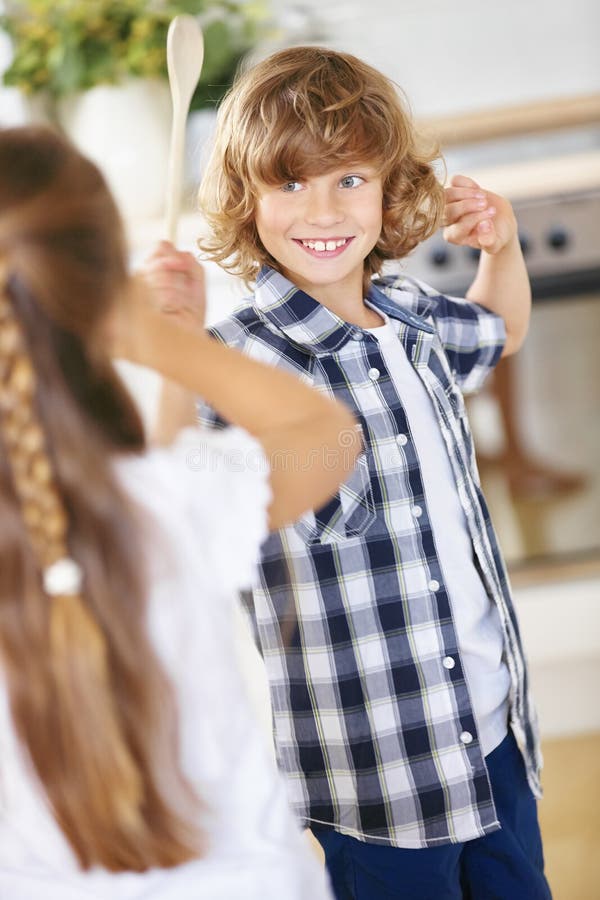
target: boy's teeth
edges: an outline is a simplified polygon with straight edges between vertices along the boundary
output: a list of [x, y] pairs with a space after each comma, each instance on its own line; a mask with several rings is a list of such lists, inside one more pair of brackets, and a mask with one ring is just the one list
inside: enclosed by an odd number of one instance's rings
[[346, 239], [339, 239], [337, 240], [320, 241], [320, 240], [315, 241], [311, 240], [306, 241], [302, 241], [303, 245], [317, 252], [332, 251], [342, 246], [346, 243]]

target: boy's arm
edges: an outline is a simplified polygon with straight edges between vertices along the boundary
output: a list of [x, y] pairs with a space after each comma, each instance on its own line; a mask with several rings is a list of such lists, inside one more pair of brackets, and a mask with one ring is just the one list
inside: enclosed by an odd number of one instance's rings
[[445, 224], [444, 237], [451, 243], [481, 249], [478, 272], [466, 295], [467, 299], [475, 301], [500, 316], [504, 321], [507, 336], [502, 356], [516, 352], [524, 341], [528, 329], [531, 307], [531, 292], [528, 275], [519, 243], [516, 220], [510, 203], [498, 195], [482, 190], [476, 182], [464, 176], [455, 176], [446, 190]]

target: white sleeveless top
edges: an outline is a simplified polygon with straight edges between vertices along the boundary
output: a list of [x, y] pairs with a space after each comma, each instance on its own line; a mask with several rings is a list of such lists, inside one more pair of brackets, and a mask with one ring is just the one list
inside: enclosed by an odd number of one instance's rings
[[169, 870], [114, 874], [98, 869], [81, 873], [70, 847], [49, 810], [46, 799], [14, 734], [5, 687], [0, 673], [0, 899], [5, 900], [197, 900], [302, 900], [329, 900], [325, 874], [287, 807], [284, 790], [235, 661], [235, 608], [237, 591], [252, 585], [260, 545], [267, 535], [268, 467], [260, 445], [238, 428], [210, 434], [189, 428], [172, 448], [151, 450], [143, 456], [120, 459], [116, 464], [121, 483], [143, 511], [149, 527], [144, 537], [145, 559], [139, 560], [148, 573], [148, 630], [156, 651], [174, 687], [180, 713], [181, 767], [206, 806], [200, 821], [210, 845], [204, 858]]

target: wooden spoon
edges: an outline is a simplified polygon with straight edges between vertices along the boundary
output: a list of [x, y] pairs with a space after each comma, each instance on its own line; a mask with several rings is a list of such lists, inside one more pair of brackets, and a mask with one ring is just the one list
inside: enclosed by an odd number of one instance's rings
[[201, 29], [196, 19], [190, 15], [179, 15], [174, 18], [169, 27], [167, 38], [167, 63], [173, 110], [167, 181], [166, 204], [166, 238], [175, 244], [177, 233], [177, 228], [181, 204], [184, 157], [186, 120], [191, 100], [200, 76], [204, 53], [204, 43]]

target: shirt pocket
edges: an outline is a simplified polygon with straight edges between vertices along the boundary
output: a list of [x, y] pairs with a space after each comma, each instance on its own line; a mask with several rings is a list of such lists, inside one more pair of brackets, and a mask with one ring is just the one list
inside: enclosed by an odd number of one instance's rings
[[365, 534], [375, 520], [376, 513], [371, 482], [369, 460], [370, 451], [364, 447], [358, 458], [352, 474], [340, 487], [337, 493], [320, 509], [306, 513], [294, 524], [295, 529], [306, 542], [312, 544], [325, 544], [336, 543]]

